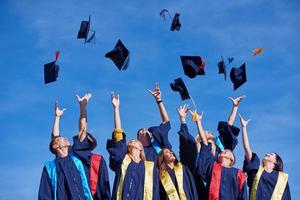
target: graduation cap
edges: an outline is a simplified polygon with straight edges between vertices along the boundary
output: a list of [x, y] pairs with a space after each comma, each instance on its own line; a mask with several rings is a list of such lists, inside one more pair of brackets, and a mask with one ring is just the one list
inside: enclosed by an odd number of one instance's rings
[[178, 91], [180, 94], [182, 100], [190, 99], [190, 96], [188, 91], [182, 79], [180, 78], [178, 78], [174, 80], [174, 83], [170, 83], [171, 89], [174, 91]]
[[91, 20], [91, 16], [89, 16], [89, 20], [87, 21], [82, 21], [80, 27], [79, 31], [78, 32], [77, 39], [81, 39], [83, 38], [85, 39], [85, 43], [88, 43], [92, 41], [92, 39], [95, 43], [95, 31], [93, 31], [93, 34], [89, 37], [87, 36], [89, 36]]
[[246, 65], [245, 63], [238, 68], [233, 67], [231, 70], [230, 75], [231, 80], [234, 85], [234, 90], [238, 89], [238, 88], [246, 82], [247, 82], [246, 71]]
[[170, 30], [173, 31], [179, 31], [181, 27], [181, 22], [180, 24], [179, 18], [180, 14], [178, 13], [176, 13], [173, 19]]
[[105, 54], [105, 57], [110, 58], [112, 60], [119, 70], [123, 70], [127, 69], [129, 62], [129, 51], [124, 45], [121, 41], [122, 40], [118, 40], [117, 44], [115, 45], [114, 49], [109, 52]]
[[193, 78], [197, 76], [198, 75], [205, 75], [204, 66], [205, 68], [205, 61], [202, 57], [198, 56], [181, 56], [181, 61], [183, 66], [184, 72], [189, 78]]
[[57, 80], [58, 75], [59, 67], [56, 63], [57, 60], [59, 56], [59, 51], [56, 51], [55, 54], [55, 60], [52, 62], [48, 63], [44, 65], [44, 80], [45, 84], [49, 83], [54, 82]]
[[226, 81], [227, 73], [227, 68], [226, 70], [227, 65], [229, 65], [232, 61], [233, 63], [234, 58], [233, 57], [229, 57], [227, 58], [228, 62], [228, 64], [225, 64], [225, 62], [222, 56], [221, 57], [221, 61], [219, 61], [217, 65], [219, 70], [218, 74], [219, 73], [220, 74], [224, 74], [224, 78]]

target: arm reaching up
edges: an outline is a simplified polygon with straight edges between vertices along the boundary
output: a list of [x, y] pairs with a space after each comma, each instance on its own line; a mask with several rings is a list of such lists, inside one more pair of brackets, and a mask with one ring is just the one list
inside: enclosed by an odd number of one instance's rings
[[86, 138], [87, 134], [87, 113], [86, 108], [87, 104], [91, 98], [92, 96], [92, 94], [90, 93], [88, 93], [81, 97], [77, 95], [76, 96], [80, 106], [79, 126], [79, 130], [78, 137], [81, 142]]
[[52, 132], [52, 137], [58, 136], [60, 135], [59, 130], [59, 122], [61, 117], [66, 109], [65, 108], [61, 110], [58, 107], [58, 101], [56, 101], [55, 104], [54, 108], [55, 114], [54, 122]]
[[186, 122], [186, 114], [189, 108], [188, 109], [188, 105], [184, 104], [184, 106], [180, 106], [180, 108], [177, 108], [177, 112], [178, 112], [180, 118], [180, 122], [183, 124], [187, 123]]
[[244, 120], [243, 118], [240, 114], [239, 116], [242, 128], [242, 134], [243, 146], [245, 154], [245, 155], [249, 162], [252, 158], [252, 150], [251, 150], [248, 138], [247, 130], [247, 126], [248, 124], [251, 120], [252, 119]]
[[190, 112], [192, 116], [194, 122], [195, 120], [197, 127], [198, 133], [200, 137], [202, 142], [204, 143], [202, 144], [208, 145], [208, 142], [206, 137], [205, 134], [204, 130], [202, 126], [202, 121], [203, 115], [204, 113], [202, 112], [199, 116], [196, 111], [190, 111]]
[[162, 120], [163, 125], [164, 124], [168, 122], [169, 120], [169, 118], [166, 110], [162, 100], [161, 98], [161, 94], [162, 94], [159, 87], [158, 88], [158, 84], [156, 82], [154, 91], [151, 91], [149, 88], [148, 90], [150, 94], [154, 97], [157, 103], [159, 110]]
[[232, 101], [233, 108], [232, 106], [232, 110], [228, 119], [228, 124], [232, 126], [234, 123], [235, 118], [237, 113], [239, 103], [240, 103], [242, 99], [247, 98], [245, 97], [247, 96], [243, 95], [239, 97], [234, 99], [231, 97], [228, 98]]
[[119, 108], [120, 104], [120, 100], [119, 95], [117, 95], [113, 92], [111, 92], [111, 100], [114, 110], [114, 128], [120, 130], [121, 128], [121, 122]]

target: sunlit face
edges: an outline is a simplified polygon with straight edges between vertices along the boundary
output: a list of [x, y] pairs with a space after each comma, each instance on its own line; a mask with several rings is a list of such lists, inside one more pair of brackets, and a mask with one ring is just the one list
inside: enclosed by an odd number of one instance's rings
[[143, 128], [139, 130], [138, 133], [138, 139], [142, 144], [144, 146], [149, 146], [151, 142], [151, 134], [148, 129], [144, 128]]
[[53, 141], [53, 145], [54, 149], [61, 148], [67, 148], [71, 145], [70, 144], [67, 138], [65, 137], [60, 136], [60, 137], [55, 138], [54, 143]]
[[143, 147], [141, 143], [142, 142], [140, 142], [137, 140], [132, 139], [132, 141], [131, 139], [128, 143], [129, 151], [131, 153], [134, 151], [143, 151]]
[[175, 161], [176, 159], [174, 154], [171, 150], [167, 149], [165, 149], [163, 153], [163, 157], [165, 162], [167, 163], [171, 163]]
[[269, 153], [265, 154], [263, 161], [264, 163], [267, 162], [271, 162], [275, 164], [276, 162], [276, 154], [274, 153]]
[[233, 151], [231, 151], [227, 149], [225, 149], [225, 150], [221, 152], [218, 156], [220, 161], [223, 159], [229, 159], [231, 162], [232, 164], [234, 161], [234, 156], [232, 152]]

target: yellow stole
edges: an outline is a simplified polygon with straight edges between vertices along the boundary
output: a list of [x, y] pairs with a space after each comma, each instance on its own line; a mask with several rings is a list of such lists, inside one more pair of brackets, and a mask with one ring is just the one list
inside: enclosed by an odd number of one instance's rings
[[179, 162], [174, 166], [174, 170], [178, 186], [179, 194], [178, 193], [174, 184], [169, 174], [166, 170], [162, 171], [160, 176], [160, 180], [170, 200], [186, 200], [186, 197], [183, 186], [183, 167], [181, 163]]
[[[146, 200], [152, 200], [153, 192], [153, 174], [154, 162], [148, 161], [144, 161], [145, 169], [145, 175], [144, 190], [143, 199]], [[117, 200], [121, 200], [122, 198], [122, 194], [123, 190], [124, 180], [126, 173], [128, 167], [132, 160], [131, 159], [128, 154], [126, 154], [124, 159], [123, 160], [121, 168], [121, 175], [117, 192]]]
[[[287, 174], [283, 172], [279, 172], [277, 182], [275, 186], [274, 190], [272, 194], [271, 200], [281, 200], [288, 180], [288, 174]], [[250, 195], [250, 200], [255, 200], [259, 181], [262, 174], [264, 170], [263, 166], [261, 165], [253, 181], [252, 187]]]

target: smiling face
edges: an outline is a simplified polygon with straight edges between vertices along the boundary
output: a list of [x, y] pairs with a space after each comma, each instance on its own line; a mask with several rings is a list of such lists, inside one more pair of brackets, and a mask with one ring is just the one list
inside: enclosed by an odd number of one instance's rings
[[67, 138], [66, 137], [58, 136], [56, 137], [54, 137], [51, 142], [50, 145], [50, 149], [52, 153], [56, 154], [57, 150], [60, 149], [66, 149], [64, 148], [68, 149], [70, 146], [70, 144]]
[[163, 154], [163, 158], [166, 163], [170, 163], [175, 162], [176, 158], [174, 152], [172, 152], [172, 151], [168, 149], [164, 149]]
[[226, 160], [230, 161], [230, 166], [233, 166], [235, 161], [235, 159], [234, 155], [231, 150], [225, 149], [225, 150], [221, 152], [218, 156], [220, 162], [225, 161], [223, 160], [228, 161]]

